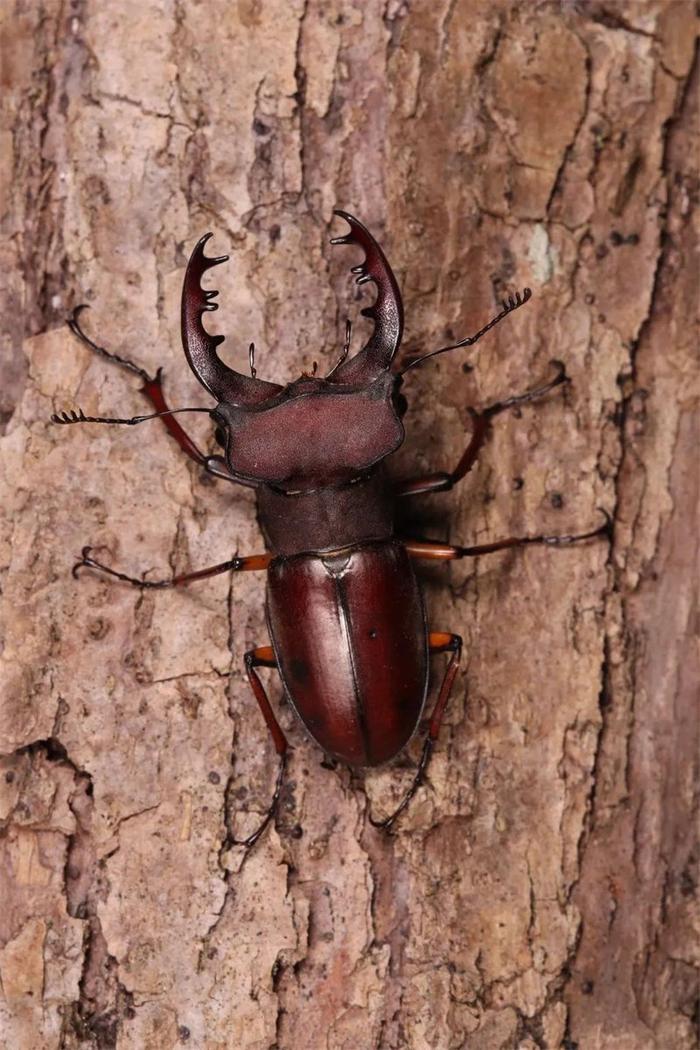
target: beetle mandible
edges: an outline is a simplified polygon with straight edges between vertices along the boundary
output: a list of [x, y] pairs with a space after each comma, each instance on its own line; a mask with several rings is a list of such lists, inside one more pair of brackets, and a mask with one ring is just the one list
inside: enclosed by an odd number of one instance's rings
[[[202, 324], [203, 312], [217, 310], [216, 291], [201, 288], [203, 274], [229, 257], [207, 257], [203, 251], [212, 234], [203, 236], [192, 252], [184, 278], [181, 318], [184, 353], [195, 376], [217, 402], [216, 409], [169, 409], [162, 388], [162, 369], [153, 378], [131, 361], [99, 346], [82, 331], [77, 307], [68, 323], [73, 332], [98, 354], [139, 375], [155, 413], [124, 419], [87, 416], [80, 411], [51, 416], [54, 423], [139, 423], [159, 416], [184, 452], [212, 476], [256, 489], [259, 519], [269, 553], [235, 557], [218, 565], [162, 580], [138, 579], [100, 563], [86, 546], [72, 573], [85, 566], [144, 589], [178, 586], [228, 571], [267, 570], [266, 616], [271, 643], [245, 653], [245, 672], [281, 760], [272, 802], [258, 828], [238, 845], [253, 846], [273, 817], [282, 786], [289, 746], [258, 674], [258, 667], [277, 668], [290, 703], [315, 742], [329, 755], [351, 767], [378, 766], [398, 756], [418, 728], [428, 694], [428, 654], [450, 654], [413, 781], [395, 812], [373, 825], [389, 830], [422, 783], [459, 664], [463, 640], [455, 632], [428, 630], [424, 606], [412, 562], [417, 559], [448, 561], [530, 544], [562, 545], [588, 539], [608, 530], [610, 522], [576, 535], [511, 537], [472, 547], [398, 538], [393, 525], [396, 500], [424, 493], [445, 492], [465, 477], [475, 463], [493, 418], [507, 409], [536, 399], [568, 379], [559, 361], [552, 379], [525, 393], [470, 412], [472, 427], [467, 447], [453, 470], [396, 482], [388, 479], [382, 463], [405, 440], [402, 419], [408, 405], [401, 391], [404, 374], [432, 356], [472, 344], [531, 297], [529, 289], [503, 302], [501, 311], [476, 334], [425, 354], [415, 353], [402, 361], [397, 356], [404, 325], [400, 290], [385, 255], [367, 228], [348, 212], [336, 210], [350, 230], [330, 243], [361, 247], [365, 259], [351, 269], [359, 283], [374, 282], [377, 298], [361, 312], [373, 322], [373, 330], [363, 350], [349, 357], [351, 327], [348, 321], [341, 357], [325, 377], [304, 373], [284, 387], [257, 377], [253, 343], [249, 350], [250, 376], [226, 366], [216, 351], [224, 336], [210, 334]], [[186, 411], [209, 411], [224, 455], [208, 455], [200, 450], [173, 416]]]

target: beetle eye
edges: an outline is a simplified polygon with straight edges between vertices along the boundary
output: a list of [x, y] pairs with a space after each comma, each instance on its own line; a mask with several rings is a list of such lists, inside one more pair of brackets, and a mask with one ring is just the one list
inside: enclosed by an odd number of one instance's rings
[[218, 444], [222, 449], [226, 449], [226, 436], [225, 432], [221, 427], [217, 427], [215, 431], [215, 439]]

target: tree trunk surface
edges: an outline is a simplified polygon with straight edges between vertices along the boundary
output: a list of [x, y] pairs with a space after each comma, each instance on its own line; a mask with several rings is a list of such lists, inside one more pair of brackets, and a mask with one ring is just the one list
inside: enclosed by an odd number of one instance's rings
[[[11, 1050], [199, 1047], [209, 1050], [506, 1050], [683, 1050], [697, 1045], [694, 801], [698, 475], [697, 243], [697, 74], [693, 4], [679, 0], [565, 2], [280, 0], [4, 1], [2, 16], [3, 360], [0, 508], [2, 528], [0, 1042]], [[346, 319], [372, 298], [350, 282], [357, 251], [329, 246], [334, 206], [358, 214], [384, 246], [405, 295], [407, 348], [433, 348], [480, 328], [506, 293], [530, 285], [534, 298], [473, 349], [448, 353], [405, 377], [407, 440], [390, 468], [401, 476], [453, 468], [469, 439], [469, 409], [527, 389], [564, 362], [571, 384], [497, 419], [475, 471], [449, 494], [415, 499], [414, 534], [470, 545], [503, 536], [581, 531], [612, 514], [615, 535], [568, 548], [508, 551], [423, 572], [431, 627], [463, 635], [466, 650], [427, 780], [390, 838], [368, 824], [398, 803], [420, 751], [364, 777], [329, 765], [297, 724], [274, 672], [262, 671], [293, 748], [278, 819], [249, 854], [229, 841], [252, 830], [271, 799], [278, 761], [243, 673], [243, 651], [268, 642], [262, 573], [215, 577], [177, 592], [142, 592], [89, 572], [70, 577], [77, 553], [88, 542], [123, 572], [167, 576], [263, 549], [251, 491], [213, 482], [185, 458], [157, 421], [134, 428], [50, 425], [53, 410], [122, 416], [148, 411], [136, 377], [95, 356], [62, 323], [77, 302], [93, 338], [152, 372], [162, 365], [173, 406], [212, 404], [189, 371], [179, 343], [179, 299], [187, 253], [205, 230], [233, 260], [217, 272], [228, 360], [245, 371], [248, 341], [256, 341], [258, 375], [281, 383], [337, 360]], [[210, 420], [179, 417], [213, 451]], [[432, 665], [433, 698], [445, 657]]]

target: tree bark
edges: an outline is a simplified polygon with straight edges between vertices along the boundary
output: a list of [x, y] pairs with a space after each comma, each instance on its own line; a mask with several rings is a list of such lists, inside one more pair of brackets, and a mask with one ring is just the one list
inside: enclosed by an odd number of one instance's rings
[[[440, 1050], [693, 1048], [697, 1017], [696, 842], [694, 838], [698, 492], [697, 229], [697, 69], [693, 5], [685, 2], [385, 2], [98, 0], [7, 1], [3, 15], [3, 280], [2, 495], [1, 807], [0, 1042], [17, 1050], [61, 1047]], [[267, 641], [262, 576], [217, 577], [178, 592], [144, 592], [70, 567], [86, 542], [124, 571], [160, 576], [263, 550], [250, 491], [210, 482], [154, 422], [135, 428], [50, 426], [52, 411], [80, 406], [86, 413], [125, 416], [146, 410], [134, 377], [94, 356], [62, 324], [72, 305], [89, 302], [85, 323], [98, 342], [164, 373], [172, 405], [208, 405], [179, 348], [178, 304], [186, 254], [204, 230], [233, 261], [217, 272], [228, 360], [244, 370], [248, 341], [256, 340], [258, 375], [280, 383], [337, 358], [347, 314], [357, 316], [350, 251], [327, 245], [334, 206], [361, 216], [386, 249], [405, 295], [406, 346], [431, 348], [479, 329], [507, 291], [532, 286], [533, 300], [474, 349], [445, 355], [406, 377], [408, 439], [391, 466], [398, 475], [452, 468], [468, 440], [469, 409], [526, 389], [564, 361], [571, 384], [498, 420], [476, 470], [450, 494], [415, 499], [414, 533], [465, 544], [516, 534], [586, 530], [608, 509], [615, 536], [566, 549], [525, 548], [425, 572], [430, 625], [463, 634], [467, 649], [428, 778], [392, 838], [374, 831], [367, 816], [388, 813], [410, 779], [421, 741], [396, 765], [361, 777], [328, 765], [297, 724], [272, 672], [269, 689], [294, 748], [278, 820], [249, 855], [226, 841], [253, 828], [272, 794], [276, 755], [243, 676], [242, 652]], [[213, 451], [209, 420], [193, 415], [187, 427]]]

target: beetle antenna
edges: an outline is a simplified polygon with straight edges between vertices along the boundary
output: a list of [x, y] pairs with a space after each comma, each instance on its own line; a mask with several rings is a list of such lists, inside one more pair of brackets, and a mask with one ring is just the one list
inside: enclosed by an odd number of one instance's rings
[[51, 422], [56, 424], [95, 423], [133, 425], [155, 418], [188, 412], [205, 412], [211, 415], [211, 410], [207, 408], [186, 407], [178, 410], [169, 410], [127, 418], [94, 417], [86, 416], [82, 410], [51, 414]]
[[255, 366], [255, 345], [252, 341], [249, 346], [249, 364], [251, 376], [255, 380], [257, 373]]
[[473, 345], [484, 335], [494, 327], [509, 314], [528, 302], [531, 297], [532, 293], [530, 288], [525, 288], [522, 293], [518, 292], [513, 296], [512, 295], [502, 301], [502, 311], [497, 315], [475, 334], [457, 342], [440, 348], [424, 355], [410, 358], [404, 368], [398, 371], [398, 375], [402, 375], [412, 368], [435, 356], [455, 349]]
[[345, 339], [340, 358], [339, 359], [325, 378], [330, 378], [333, 374], [343, 363], [348, 356], [351, 341], [352, 327], [352, 323], [350, 319], [346, 319], [345, 326]]

